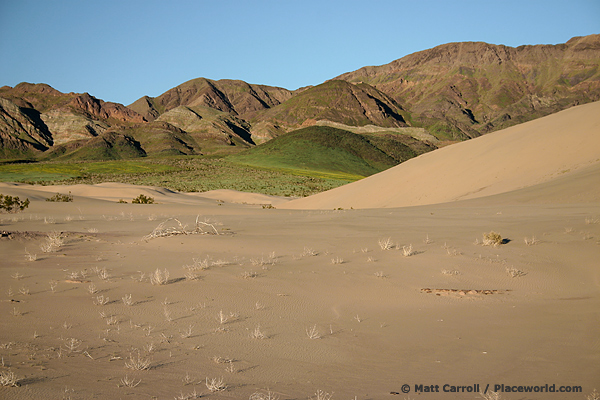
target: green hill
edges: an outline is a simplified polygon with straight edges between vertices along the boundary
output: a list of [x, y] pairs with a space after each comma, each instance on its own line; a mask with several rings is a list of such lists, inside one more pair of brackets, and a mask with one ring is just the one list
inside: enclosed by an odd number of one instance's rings
[[49, 151], [43, 154], [43, 160], [58, 160], [62, 161], [67, 160], [112, 160], [131, 159], [146, 156], [146, 152], [141, 148], [139, 142], [128, 136], [112, 132], [106, 132], [96, 137], [86, 140], [78, 140], [55, 146]]
[[228, 157], [228, 159], [237, 163], [258, 167], [287, 170], [303, 175], [335, 177], [352, 181], [377, 173], [424, 152], [414, 150], [399, 140], [384, 136], [362, 135], [339, 129], [326, 126], [312, 126], [288, 133], [256, 147]]

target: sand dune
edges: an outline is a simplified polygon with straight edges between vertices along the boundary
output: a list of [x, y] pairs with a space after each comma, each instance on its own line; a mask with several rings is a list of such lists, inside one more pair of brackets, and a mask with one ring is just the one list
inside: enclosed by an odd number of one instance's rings
[[379, 208], [399, 207], [441, 203], [487, 196], [532, 186], [600, 163], [600, 101], [571, 108], [561, 112], [471, 140], [443, 148], [417, 157], [390, 169], [357, 182], [306, 198], [295, 200], [279, 207], [288, 209]]
[[291, 199], [284, 197], [267, 195], [256, 193], [249, 193], [226, 189], [221, 189], [219, 190], [214, 190], [195, 194], [196, 196], [209, 199], [212, 199], [225, 202], [234, 203], [253, 205], [279, 205], [287, 202]]

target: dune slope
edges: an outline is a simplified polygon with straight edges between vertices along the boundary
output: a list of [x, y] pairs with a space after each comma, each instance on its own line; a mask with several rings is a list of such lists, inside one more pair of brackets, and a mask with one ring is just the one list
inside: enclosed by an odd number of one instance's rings
[[373, 208], [399, 207], [442, 203], [493, 195], [536, 185], [593, 165], [600, 163], [600, 101], [570, 108], [555, 114], [425, 154], [363, 180], [306, 198], [295, 200], [280, 207], [289, 209]]

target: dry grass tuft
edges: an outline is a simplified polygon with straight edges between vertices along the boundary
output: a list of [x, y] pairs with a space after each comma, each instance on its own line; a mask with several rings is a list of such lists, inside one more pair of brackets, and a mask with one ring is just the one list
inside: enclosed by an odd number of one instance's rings
[[55, 252], [59, 249], [64, 245], [64, 239], [62, 236], [62, 234], [56, 231], [54, 231], [47, 234], [46, 242], [40, 245], [40, 249], [45, 253], [51, 253]]
[[0, 384], [1, 386], [10, 387], [17, 387], [18, 385], [18, 380], [15, 374], [10, 370], [6, 371], [4, 371], [0, 372]]
[[338, 256], [336, 257], [331, 259], [332, 264], [336, 265], [343, 264], [344, 262], [343, 258], [342, 258]]
[[150, 369], [151, 361], [149, 358], [142, 357], [138, 350], [137, 356], [130, 354], [125, 363], [126, 368], [138, 371], [146, 370]]
[[483, 234], [483, 241], [482, 245], [487, 246], [492, 246], [496, 247], [502, 244], [503, 244], [503, 239], [500, 234], [497, 233], [493, 231], [491, 231], [491, 232]]
[[264, 392], [255, 392], [250, 395], [249, 400], [279, 400], [280, 396], [271, 391], [267, 389], [267, 391], [263, 393]]
[[390, 250], [394, 248], [394, 245], [391, 239], [391, 237], [389, 237], [385, 239], [380, 239], [378, 242], [379, 245], [382, 250]]
[[302, 257], [311, 256], [317, 256], [318, 254], [318, 252], [311, 248], [306, 247], [305, 246], [302, 255]]
[[260, 325], [259, 325], [250, 333], [250, 337], [253, 339], [266, 339], [267, 337], [260, 329]]
[[25, 248], [25, 259], [28, 261], [32, 262], [37, 260], [37, 255], [29, 252]]
[[316, 391], [315, 396], [310, 398], [310, 400], [331, 400], [333, 395], [333, 393], [330, 394], [319, 389], [319, 390]]
[[306, 329], [306, 333], [309, 339], [320, 339], [321, 337], [321, 335], [316, 325], [313, 325], [313, 326]]
[[121, 378], [120, 382], [121, 383], [116, 386], [119, 387], [123, 387], [134, 388], [138, 386], [141, 382], [141, 379], [137, 381], [136, 382], [134, 378], [129, 378], [127, 375], [123, 378]]
[[164, 269], [162, 272], [158, 267], [154, 272], [150, 274], [150, 281], [152, 285], [165, 285], [168, 283], [169, 279], [169, 273], [167, 269]]
[[408, 257], [416, 254], [416, 251], [413, 250], [412, 244], [411, 244], [407, 246], [403, 246], [402, 251], [403, 249], [403, 256]]
[[209, 380], [208, 376], [205, 383], [208, 390], [212, 392], [224, 391], [227, 387], [222, 377], [220, 378], [213, 378]]

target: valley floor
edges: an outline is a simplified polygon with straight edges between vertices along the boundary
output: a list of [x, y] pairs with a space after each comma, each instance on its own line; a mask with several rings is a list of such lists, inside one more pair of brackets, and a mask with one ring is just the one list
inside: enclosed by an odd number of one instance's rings
[[[142, 189], [123, 185], [114, 197], [107, 188], [79, 187], [72, 203], [45, 202], [54, 189], [1, 183], [0, 192], [33, 199], [29, 208], [20, 214], [0, 214], [0, 339], [1, 373], [14, 372], [18, 387], [0, 387], [1, 399], [164, 399], [183, 398], [246, 399], [259, 391], [266, 400], [269, 391], [283, 399], [325, 398], [328, 392], [332, 399], [477, 399], [478, 393], [442, 393], [444, 384], [494, 389], [494, 385], [581, 386], [581, 393], [501, 393], [501, 399], [582, 399], [600, 387], [600, 244], [600, 203], [541, 204], [485, 200], [427, 206], [385, 209], [305, 211], [262, 208], [260, 203], [279, 199], [241, 197], [237, 199], [164, 192], [156, 196], [158, 205], [117, 204], [116, 197], [130, 198]], [[187, 236], [147, 237], [163, 222], [174, 231], [186, 225]], [[483, 232], [499, 232], [506, 242], [496, 247], [481, 245]], [[169, 275], [163, 285], [150, 282], [156, 270]], [[55, 233], [54, 252], [41, 251]], [[198, 215], [205, 234], [192, 232]], [[209, 391], [210, 382], [225, 389]], [[438, 385], [440, 393], [425, 392]]]

